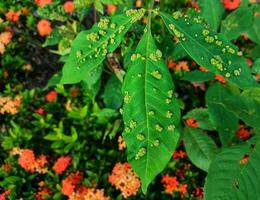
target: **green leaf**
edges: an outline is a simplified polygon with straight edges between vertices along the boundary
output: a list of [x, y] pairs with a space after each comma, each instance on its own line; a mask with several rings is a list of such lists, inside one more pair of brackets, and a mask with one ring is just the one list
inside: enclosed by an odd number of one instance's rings
[[217, 31], [219, 26], [222, 19], [223, 13], [224, 15], [225, 10], [221, 1], [217, 0], [199, 0], [199, 5], [202, 11], [202, 16], [210, 25], [212, 29], [212, 30]]
[[183, 118], [183, 119], [194, 118], [195, 118], [197, 123], [198, 123], [198, 127], [205, 130], [215, 130], [215, 128], [213, 124], [212, 123], [209, 118], [209, 114], [208, 109], [202, 108], [197, 108], [188, 112]]
[[221, 33], [225, 34], [229, 40], [237, 39], [241, 33], [246, 31], [252, 27], [253, 23], [253, 7], [241, 6], [238, 9], [230, 13], [225, 19], [222, 23], [221, 29]]
[[203, 132], [202, 130], [193, 128], [186, 127], [184, 131], [184, 141], [185, 151], [186, 151], [189, 158], [195, 166], [207, 172], [210, 165], [212, 161], [215, 157], [217, 153], [218, 148], [213, 139]]
[[199, 83], [208, 81], [213, 79], [216, 76], [213, 73], [209, 72], [203, 72], [198, 70], [194, 70], [189, 72], [184, 75], [183, 80], [186, 80], [187, 81]]
[[230, 92], [228, 92], [226, 88], [221, 85], [220, 83], [217, 83], [208, 88], [208, 89], [206, 93], [206, 103], [208, 107], [209, 115], [210, 119], [217, 129], [220, 139], [223, 145], [229, 145], [231, 142], [234, 136], [238, 126], [238, 119], [232, 112], [228, 111], [223, 103], [223, 100], [231, 95]]
[[[206, 179], [205, 187], [205, 200], [254, 200], [260, 200], [260, 173], [259, 169], [260, 163], [260, 141], [258, 140], [254, 145], [245, 144], [232, 146], [232, 147], [223, 149], [222, 152], [217, 155], [215, 159], [212, 163], [209, 169], [208, 175]], [[243, 164], [240, 163], [241, 159], [243, 159], [244, 155], [249, 155], [249, 160]]]
[[210, 71], [216, 74], [220, 74], [226, 78], [226, 80], [234, 84], [243, 89], [255, 86], [257, 85], [256, 81], [252, 78], [251, 73], [244, 58], [240, 56], [242, 52], [238, 52], [236, 47], [231, 43], [222, 35], [218, 35], [214, 32], [210, 31], [207, 26], [202, 25], [202, 20], [199, 16], [197, 17], [189, 18], [187, 15], [183, 16], [180, 12], [176, 12], [172, 15], [161, 12], [160, 14], [169, 31], [178, 38], [179, 42], [189, 55], [201, 66], [205, 67]]
[[89, 30], [80, 32], [74, 41], [73, 41], [70, 55], [66, 63], [63, 68], [63, 75], [60, 83], [67, 84], [76, 83], [82, 80], [89, 74], [98, 66], [99, 66], [106, 57], [107, 53], [111, 53], [118, 47], [122, 40], [125, 34], [132, 25], [143, 16], [144, 12], [144, 8], [139, 10], [129, 10], [124, 14], [119, 15], [109, 18], [103, 18]]
[[137, 47], [136, 52], [131, 58], [132, 62], [129, 67], [124, 81], [123, 88], [124, 99], [123, 114], [125, 128], [123, 136], [127, 144], [128, 160], [141, 179], [142, 183], [142, 189], [145, 193], [149, 184], [155, 177], [159, 173], [162, 171], [171, 157], [179, 139], [179, 132], [174, 128], [179, 126], [180, 116], [180, 110], [177, 101], [174, 97], [174, 87], [171, 76], [164, 62], [161, 58], [161, 53], [156, 46], [150, 30], [145, 29], [145, 32]]
[[107, 108], [118, 109], [122, 104], [123, 100], [123, 96], [121, 92], [122, 84], [119, 80], [115, 75], [112, 75], [109, 79], [105, 87], [104, 94], [104, 98], [103, 96], [104, 102]]
[[260, 44], [260, 25], [259, 27], [260, 21], [260, 16], [255, 16], [253, 20], [253, 24], [246, 32], [246, 33], [250, 39], [251, 40], [258, 44]]

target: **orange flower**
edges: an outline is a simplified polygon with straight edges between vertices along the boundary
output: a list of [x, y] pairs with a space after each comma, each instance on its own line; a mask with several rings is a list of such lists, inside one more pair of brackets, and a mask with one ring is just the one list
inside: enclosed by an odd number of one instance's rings
[[185, 158], [186, 154], [184, 151], [180, 150], [178, 153], [178, 151], [174, 151], [173, 157], [174, 159], [179, 158]]
[[112, 14], [116, 11], [117, 7], [116, 6], [112, 4], [108, 4], [107, 7], [107, 12], [108, 14]]
[[83, 174], [81, 172], [77, 171], [77, 172], [70, 173], [62, 182], [62, 187], [61, 191], [65, 196], [69, 196], [72, 195], [76, 187], [76, 185], [78, 185], [81, 181], [83, 178]]
[[239, 7], [241, 1], [239, 0], [222, 0], [222, 2], [226, 10], [233, 10]]
[[41, 36], [45, 36], [49, 35], [52, 31], [51, 24], [48, 20], [43, 19], [39, 21], [37, 25], [37, 28], [38, 32]]
[[255, 75], [257, 79], [260, 79], [260, 73], [259, 73]]
[[188, 62], [186, 61], [179, 61], [175, 67], [175, 70], [178, 71], [182, 70], [185, 71], [190, 71], [188, 64]]
[[13, 12], [15, 11], [9, 10], [5, 15], [7, 20], [13, 22], [18, 22], [19, 20], [20, 14], [21, 16], [21, 11]]
[[217, 74], [216, 76], [215, 74], [215, 80], [219, 81], [220, 83], [225, 84], [226, 82], [226, 81], [222, 75]]
[[187, 189], [188, 185], [186, 184], [179, 184], [178, 190], [181, 194], [182, 195], [186, 194], [187, 193]]
[[23, 7], [21, 10], [24, 15], [25, 13], [25, 15], [29, 14], [29, 9], [27, 7]]
[[63, 7], [65, 11], [66, 12], [70, 14], [74, 11], [75, 8], [73, 2], [72, 1], [68, 1], [64, 3]]
[[118, 146], [119, 150], [124, 150], [126, 148], [126, 144], [122, 136], [119, 136], [118, 141]]
[[137, 0], [135, 4], [136, 8], [141, 8], [142, 4], [142, 1], [141, 0]]
[[117, 162], [112, 171], [112, 173], [109, 177], [108, 181], [118, 189], [120, 190], [124, 198], [131, 197], [129, 196], [135, 195], [140, 187], [140, 181], [138, 177], [131, 167], [129, 163], [122, 163], [124, 164], [118, 163]]
[[165, 192], [169, 194], [172, 194], [173, 191], [177, 191], [178, 190], [179, 180], [178, 182], [177, 177], [173, 176], [170, 176], [167, 174], [163, 176], [162, 179], [163, 186], [165, 187]]
[[6, 190], [1, 194], [0, 195], [0, 200], [6, 200], [6, 196], [10, 194], [11, 192], [11, 190]]
[[53, 167], [53, 169], [57, 174], [61, 174], [67, 169], [71, 162], [72, 158], [69, 156], [61, 156], [56, 162]]
[[57, 96], [57, 92], [55, 91], [50, 91], [45, 97], [46, 101], [49, 102], [54, 102], [56, 100]]
[[104, 190], [102, 189], [90, 188], [84, 187], [86, 186], [81, 186], [78, 190], [71, 195], [69, 196], [69, 200], [109, 200], [109, 197], [104, 196]]
[[39, 114], [40, 115], [45, 115], [46, 114], [45, 110], [41, 107], [39, 108], [35, 111], [35, 112]]
[[199, 69], [200, 71], [205, 72], [209, 72], [209, 70], [202, 66], [200, 66]]
[[244, 125], [239, 125], [239, 128], [237, 132], [236, 131], [236, 135], [241, 139], [244, 140], [248, 139], [251, 135], [251, 134], [250, 130], [246, 129]]
[[35, 5], [36, 3], [39, 7], [43, 7], [48, 4], [52, 3], [52, 0], [35, 0]]
[[17, 113], [21, 103], [21, 98], [18, 96], [17, 95], [14, 99], [8, 96], [6, 97], [0, 97], [0, 114], [4, 114], [7, 113], [13, 114], [13, 115]]
[[174, 69], [176, 65], [176, 63], [171, 59], [169, 59], [167, 63], [168, 68], [170, 69]]
[[199, 128], [197, 127], [199, 126], [195, 118], [189, 118], [186, 120], [186, 124], [191, 127], [195, 128]]
[[5, 50], [5, 46], [1, 43], [0, 44], [0, 54], [4, 54]]
[[12, 33], [8, 31], [4, 32], [3, 31], [0, 35], [0, 43], [4, 44], [5, 45], [9, 44], [12, 38]]
[[249, 159], [249, 155], [244, 155], [242, 159], [240, 161], [241, 166], [242, 164], [246, 164], [247, 163]]

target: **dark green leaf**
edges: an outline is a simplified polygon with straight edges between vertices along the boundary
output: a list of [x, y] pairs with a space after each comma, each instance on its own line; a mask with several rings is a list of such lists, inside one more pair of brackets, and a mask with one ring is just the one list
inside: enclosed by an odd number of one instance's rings
[[187, 81], [200, 83], [201, 82], [205, 82], [213, 79], [216, 76], [213, 73], [209, 72], [203, 72], [198, 70], [194, 70], [190, 72], [189, 72], [184, 75], [183, 80], [186, 80]]

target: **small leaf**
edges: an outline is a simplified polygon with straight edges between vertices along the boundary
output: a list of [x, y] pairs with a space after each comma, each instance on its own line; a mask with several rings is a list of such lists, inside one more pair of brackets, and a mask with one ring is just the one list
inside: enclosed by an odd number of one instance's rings
[[249, 69], [245, 60], [241, 56], [241, 52], [238, 52], [237, 48], [231, 43], [223, 36], [209, 30], [207, 26], [202, 25], [202, 20], [200, 16], [194, 17], [191, 20], [187, 15], [183, 16], [180, 12], [176, 12], [172, 15], [161, 12], [160, 14], [165, 24], [170, 32], [177, 38], [179, 42], [186, 51], [199, 65], [204, 67], [215, 74], [219, 74], [225, 77], [226, 80], [234, 84], [243, 89], [251, 87], [257, 86], [256, 81], [252, 78], [251, 73]]
[[192, 162], [195, 165], [199, 168], [207, 172], [210, 165], [212, 161], [215, 157], [217, 153], [218, 148], [213, 139], [201, 131], [203, 130], [186, 127], [184, 133], [184, 143], [185, 149], [189, 158]]
[[223, 6], [223, 5], [220, 0], [199, 0], [199, 5], [202, 11], [202, 16], [210, 25], [212, 29], [212, 30], [217, 31], [219, 26], [222, 19], [223, 13], [224, 15], [225, 10]]
[[228, 111], [224, 104], [223, 103], [223, 99], [224, 99], [231, 95], [227, 90], [227, 89], [220, 84], [221, 83], [217, 83], [208, 88], [206, 95], [206, 103], [208, 107], [209, 112], [209, 116], [212, 122], [216, 127], [221, 141], [223, 145], [229, 145], [231, 142], [234, 136], [238, 126], [238, 119], [232, 112]]
[[99, 23], [94, 25], [91, 30], [84, 31], [80, 32], [74, 41], [73, 41], [70, 55], [66, 63], [63, 68], [63, 75], [60, 83], [66, 84], [70, 84], [79, 82], [85, 78], [89, 74], [98, 66], [99, 66], [106, 57], [107, 53], [113, 52], [119, 45], [123, 37], [130, 27], [138, 20], [144, 15], [144, 8], [139, 10], [129, 10], [124, 14], [119, 15], [109, 18], [102, 18]]
[[194, 70], [189, 72], [184, 75], [183, 80], [186, 80], [187, 81], [199, 83], [208, 81], [213, 79], [216, 76], [213, 73], [209, 72], [203, 72], [198, 70]]
[[179, 126], [180, 116], [180, 109], [174, 94], [174, 86], [169, 72], [164, 62], [161, 58], [161, 51], [157, 49], [153, 38], [150, 31], [145, 29], [144, 35], [139, 43], [135, 53], [131, 58], [132, 62], [129, 67], [124, 81], [123, 88], [124, 100], [123, 115], [125, 128], [123, 136], [127, 144], [128, 160], [141, 179], [143, 192], [146, 192], [149, 184], [164, 168], [171, 157], [179, 139], [179, 132], [174, 128]]

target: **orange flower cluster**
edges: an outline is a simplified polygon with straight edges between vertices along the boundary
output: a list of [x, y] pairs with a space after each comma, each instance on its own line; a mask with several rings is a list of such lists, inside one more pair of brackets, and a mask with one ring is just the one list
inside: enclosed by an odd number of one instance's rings
[[239, 128], [237, 132], [236, 131], [236, 135], [241, 139], [244, 140], [248, 139], [251, 135], [250, 129], [249, 131], [247, 128], [246, 129], [244, 125], [239, 125]]
[[56, 99], [58, 95], [56, 91], [50, 91], [50, 92], [46, 94], [45, 98], [47, 102], [54, 102]]
[[176, 71], [182, 71], [180, 70], [185, 71], [190, 71], [188, 64], [188, 62], [186, 61], [179, 61], [174, 67], [173, 65], [173, 69]]
[[40, 7], [44, 7], [45, 5], [53, 3], [52, 2], [52, 0], [36, 0], [34, 1], [35, 3], [36, 4]]
[[162, 182], [165, 188], [165, 192], [169, 194], [171, 194], [175, 191], [180, 192], [181, 195], [185, 195], [187, 193], [187, 189], [188, 185], [187, 184], [183, 184], [179, 183], [180, 182], [176, 179], [178, 178], [174, 176], [170, 176], [167, 174], [162, 177]]
[[71, 162], [72, 158], [69, 156], [61, 156], [56, 162], [53, 167], [53, 169], [57, 174], [61, 174], [67, 169]]
[[125, 149], [126, 148], [126, 144], [122, 136], [119, 136], [118, 141], [118, 147], [120, 151], [121, 149], [121, 151]]
[[181, 158], [185, 158], [186, 154], [184, 151], [180, 150], [178, 153], [178, 151], [174, 151], [173, 157], [174, 159]]
[[209, 72], [209, 70], [202, 66], [200, 66], [199, 69], [200, 71], [205, 72]]
[[52, 193], [51, 189], [47, 187], [45, 182], [41, 181], [38, 185], [40, 186], [38, 189], [38, 191], [36, 195], [35, 196], [37, 200], [45, 200], [46, 195], [51, 195]]
[[239, 7], [239, 6], [241, 2], [241, 0], [222, 0], [222, 2], [226, 10], [234, 10]]
[[5, 51], [5, 46], [9, 44], [12, 38], [12, 33], [8, 31], [4, 32], [3, 31], [0, 35], [0, 54], [3, 54]]
[[47, 20], [45, 19], [43, 19], [39, 21], [37, 25], [37, 29], [40, 36], [45, 36], [49, 35], [52, 31], [51, 23]]
[[18, 22], [19, 20], [20, 14], [21, 16], [21, 11], [14, 12], [13, 10], [10, 10], [5, 14], [6, 20], [13, 22]]
[[72, 1], [68, 1], [64, 3], [63, 7], [65, 11], [66, 12], [70, 14], [73, 13], [73, 12], [75, 9], [74, 5]]
[[79, 187], [79, 185], [83, 178], [83, 174], [81, 172], [77, 171], [76, 172], [70, 173], [62, 182], [62, 187], [61, 191], [63, 195], [67, 196], [71, 196], [74, 192], [74, 190], [75, 190], [78, 185]]
[[110, 198], [105, 196], [104, 194], [104, 190], [102, 189], [88, 188], [84, 186], [80, 188], [75, 192], [71, 195], [69, 196], [69, 200], [109, 200]]
[[3, 114], [8, 113], [13, 114], [13, 115], [17, 113], [19, 108], [21, 104], [21, 98], [18, 96], [14, 97], [16, 98], [9, 97], [11, 96], [8, 96], [4, 97], [0, 97], [0, 114]]
[[199, 127], [199, 124], [197, 122], [195, 118], [189, 118], [186, 120], [186, 124], [190, 127], [197, 128]]
[[113, 14], [116, 10], [117, 8], [118, 7], [112, 4], [108, 4], [110, 5], [107, 5], [107, 13], [109, 14]]
[[217, 74], [216, 76], [215, 74], [215, 80], [219, 81], [220, 83], [225, 84], [226, 82], [226, 81], [222, 75]]
[[32, 173], [36, 172], [44, 174], [45, 173], [47, 173], [47, 168], [44, 167], [47, 162], [46, 156], [42, 155], [41, 155], [36, 159], [35, 155], [33, 151], [29, 149], [23, 149], [15, 148], [11, 150], [11, 155], [19, 155], [19, 157], [18, 161], [19, 165], [27, 171], [31, 172]]
[[6, 196], [10, 194], [11, 192], [11, 190], [6, 190], [1, 194], [0, 195], [0, 200], [6, 200]]
[[122, 163], [124, 164], [118, 163], [117, 162], [113, 169], [108, 181], [118, 189], [120, 190], [124, 198], [126, 198], [130, 196], [135, 195], [140, 187], [140, 181], [138, 177], [131, 167], [129, 163]]

